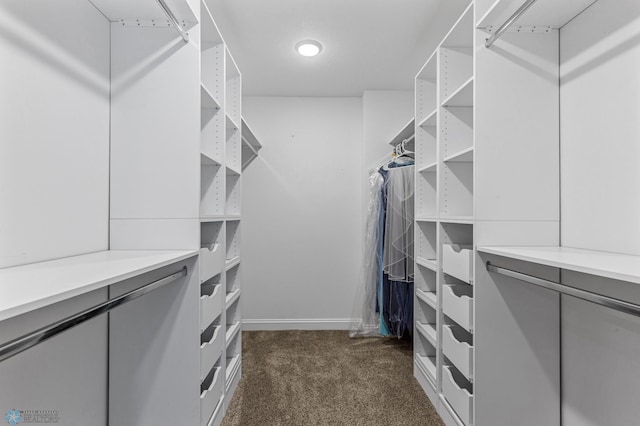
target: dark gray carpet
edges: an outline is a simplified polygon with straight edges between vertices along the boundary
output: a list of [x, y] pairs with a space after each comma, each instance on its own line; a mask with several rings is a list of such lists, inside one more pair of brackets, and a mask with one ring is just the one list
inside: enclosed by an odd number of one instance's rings
[[409, 344], [395, 339], [372, 338], [362, 339], [350, 339], [346, 331], [260, 331], [256, 332], [243, 332], [243, 376], [222, 425], [226, 426], [247, 425], [296, 425], [360, 425], [364, 426], [385, 425], [444, 425], [413, 376], [412, 350]]

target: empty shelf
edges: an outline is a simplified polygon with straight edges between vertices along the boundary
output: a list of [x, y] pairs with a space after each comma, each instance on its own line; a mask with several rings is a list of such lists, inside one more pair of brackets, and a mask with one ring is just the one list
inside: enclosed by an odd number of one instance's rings
[[415, 220], [419, 222], [428, 222], [435, 223], [437, 222], [437, 218], [435, 217], [416, 217]]
[[438, 163], [437, 161], [423, 167], [417, 170], [421, 173], [426, 172], [436, 172]]
[[441, 223], [465, 224], [473, 224], [474, 220], [472, 216], [453, 216], [449, 217], [441, 217], [440, 220]]
[[437, 346], [437, 333], [435, 328], [435, 324], [429, 324], [423, 323], [416, 321], [416, 330], [422, 335], [435, 347]]
[[241, 175], [241, 171], [235, 168], [230, 165], [227, 165], [226, 168], [226, 175], [231, 176], [239, 176]]
[[[550, 1], [546, 0], [537, 2], [518, 19], [516, 26], [530, 26], [560, 28], [594, 2], [595, 0]], [[495, 2], [489, 11], [481, 18], [477, 24], [477, 28], [489, 28], [493, 27], [494, 30], [501, 26], [523, 3], [506, 0], [501, 0]]]
[[229, 358], [227, 358], [226, 375], [225, 373], [226, 382], [229, 383], [233, 377], [234, 377], [237, 370], [238, 370], [241, 359], [239, 354]]
[[473, 162], [473, 155], [474, 147], [469, 147], [462, 150], [444, 158], [443, 162], [461, 162], [468, 163]]
[[225, 337], [226, 345], [227, 347], [236, 336], [241, 328], [241, 324], [240, 322], [236, 322], [230, 325], [227, 325]]
[[583, 273], [607, 278], [640, 284], [640, 256], [627, 255], [607, 252], [561, 247], [480, 247], [478, 251], [514, 259]]
[[224, 221], [225, 217], [224, 215], [206, 215], [200, 217], [200, 222], [220, 222]]
[[204, 152], [201, 152], [201, 165], [209, 166], [214, 165], [222, 165], [221, 161], [208, 154]]
[[435, 127], [437, 124], [437, 109], [433, 111], [428, 115], [419, 123], [419, 127], [423, 128], [428, 127]]
[[417, 264], [437, 272], [437, 260], [433, 259], [428, 259], [421, 257], [416, 257], [416, 262]]
[[238, 265], [240, 262], [240, 256], [236, 256], [236, 257], [227, 260], [225, 266], [225, 271], [227, 271]]
[[216, 110], [220, 109], [220, 105], [215, 98], [207, 88], [201, 83], [201, 107], [204, 109], [216, 109]]
[[411, 119], [394, 137], [389, 143], [390, 145], [394, 147], [415, 133], [414, 125], [415, 121], [414, 119]]
[[427, 292], [423, 290], [417, 288], [416, 293], [417, 298], [433, 308], [433, 309], [437, 309], [437, 296], [435, 292]]
[[442, 103], [442, 106], [447, 107], [473, 107], [473, 76], [466, 81], [453, 93]]
[[416, 353], [416, 360], [417, 362], [423, 370], [435, 384], [436, 381], [436, 356], [424, 356]]
[[235, 289], [235, 290], [226, 294], [226, 300], [225, 304], [226, 306], [226, 310], [230, 310], [228, 309], [239, 299], [240, 295], [240, 289]]
[[226, 117], [226, 128], [234, 131], [239, 129], [239, 127], [231, 117], [227, 114]]

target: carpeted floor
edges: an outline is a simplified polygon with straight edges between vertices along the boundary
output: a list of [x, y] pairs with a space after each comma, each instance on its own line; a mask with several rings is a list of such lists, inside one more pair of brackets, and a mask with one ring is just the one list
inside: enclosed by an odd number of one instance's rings
[[413, 376], [412, 352], [408, 343], [392, 339], [373, 338], [361, 339], [350, 339], [346, 331], [260, 331], [256, 332], [243, 332], [243, 376], [222, 425], [226, 426], [317, 425], [407, 426], [420, 425], [444, 425]]

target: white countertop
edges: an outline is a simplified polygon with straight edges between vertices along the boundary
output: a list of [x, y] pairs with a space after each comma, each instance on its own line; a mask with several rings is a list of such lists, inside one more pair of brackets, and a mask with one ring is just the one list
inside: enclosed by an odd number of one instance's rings
[[170, 251], [166, 250], [112, 250], [8, 268], [0, 269], [0, 321], [92, 291], [197, 255], [199, 251], [191, 250]]
[[563, 247], [478, 247], [479, 252], [491, 254], [563, 269], [640, 284], [640, 256], [636, 256], [605, 252]]

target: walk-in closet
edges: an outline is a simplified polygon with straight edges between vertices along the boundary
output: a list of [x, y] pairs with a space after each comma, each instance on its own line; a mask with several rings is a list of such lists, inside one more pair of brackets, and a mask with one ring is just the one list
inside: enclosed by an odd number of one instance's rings
[[0, 0], [0, 424], [55, 424], [69, 426], [266, 426], [276, 425], [419, 426], [625, 426], [639, 424], [640, 344], [640, 6], [639, 0], [323, 0]]

